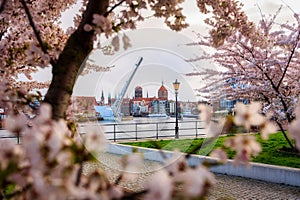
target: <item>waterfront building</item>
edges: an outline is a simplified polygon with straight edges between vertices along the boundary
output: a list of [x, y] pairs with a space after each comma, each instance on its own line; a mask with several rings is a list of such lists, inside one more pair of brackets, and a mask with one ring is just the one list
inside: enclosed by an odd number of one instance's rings
[[152, 100], [151, 107], [151, 114], [156, 114], [169, 115], [170, 113], [170, 105], [168, 101], [166, 100], [161, 100], [157, 99], [153, 101]]
[[132, 107], [132, 115], [135, 116], [146, 116], [149, 114], [169, 114], [170, 112], [170, 106], [168, 100], [168, 92], [163, 83], [157, 91], [158, 97], [149, 97], [148, 92], [147, 93], [147, 97], [145, 98], [143, 97], [142, 92], [143, 91], [141, 86], [137, 86], [135, 89], [135, 94], [134, 98], [131, 103]]
[[230, 112], [232, 112], [237, 102], [242, 102], [245, 104], [249, 104], [250, 100], [250, 99], [245, 96], [246, 97], [235, 98], [237, 97], [230, 95], [233, 94], [234, 94], [236, 90], [245, 90], [248, 86], [247, 84], [241, 83], [235, 78], [231, 78], [225, 81], [228, 87], [227, 92], [229, 95], [224, 97], [219, 100], [219, 105], [218, 105], [221, 110], [226, 110]]
[[136, 99], [132, 100], [132, 115], [135, 116], [146, 116], [149, 112], [149, 107], [144, 100], [134, 100]]
[[120, 109], [121, 109], [120, 113], [121, 112], [123, 116], [127, 116], [131, 115], [132, 106], [131, 103], [131, 99], [127, 97], [128, 98], [123, 98]]
[[134, 98], [136, 99], [137, 98], [142, 98], [143, 96], [143, 91], [141, 86], [137, 86], [135, 89], [135, 94]]
[[[119, 112], [121, 112], [123, 116], [133, 116], [138, 117], [149, 116], [153, 114], [156, 116], [158, 115], [162, 115], [175, 116], [175, 100], [168, 100], [168, 91], [162, 82], [161, 86], [157, 89], [157, 97], [149, 97], [148, 91], [146, 97], [143, 97], [143, 88], [140, 86], [136, 86], [134, 92], [134, 96], [131, 98], [123, 98], [120, 108]], [[197, 115], [197, 102], [183, 102], [177, 101], [178, 110], [179, 114], [185, 113], [186, 114]], [[108, 106], [112, 106], [117, 98], [111, 98], [111, 94], [109, 92], [108, 99]], [[104, 96], [103, 92], [101, 96], [105, 97]]]
[[184, 102], [180, 102], [181, 110], [182, 110], [182, 114], [191, 114], [195, 115], [199, 114], [198, 109], [198, 103], [196, 102], [186, 101]]

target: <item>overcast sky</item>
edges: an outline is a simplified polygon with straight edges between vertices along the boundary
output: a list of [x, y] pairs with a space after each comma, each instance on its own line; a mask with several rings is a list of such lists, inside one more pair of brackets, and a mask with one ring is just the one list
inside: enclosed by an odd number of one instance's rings
[[[151, 19], [139, 24], [137, 30], [125, 32], [131, 38], [132, 47], [126, 51], [120, 51], [112, 56], [105, 56], [98, 50], [93, 51], [89, 58], [100, 66], [115, 65], [111, 72], [101, 73], [94, 73], [90, 75], [79, 78], [74, 89], [74, 95], [96, 96], [98, 100], [103, 89], [106, 99], [109, 93], [114, 96], [115, 94], [120, 92], [122, 87], [133, 69], [135, 62], [141, 55], [144, 59], [131, 83], [126, 96], [132, 97], [134, 89], [138, 84], [144, 88], [144, 97], [148, 91], [149, 96], [157, 96], [157, 90], [163, 81], [166, 87], [169, 91], [169, 97], [174, 98], [172, 82], [177, 78], [181, 83], [179, 94], [179, 99], [192, 101], [197, 99], [194, 89], [202, 85], [206, 81], [201, 79], [187, 77], [183, 74], [188, 72], [199, 71], [204, 67], [210, 67], [215, 68], [214, 63], [204, 62], [190, 63], [185, 60], [202, 54], [202, 50], [198, 47], [188, 47], [184, 45], [196, 40], [196, 33], [206, 34], [209, 28], [203, 21], [207, 16], [199, 13], [195, 1], [190, 0], [186, 0], [184, 7], [184, 11], [187, 16], [187, 20], [190, 25], [190, 27], [178, 33], [169, 30], [161, 19]], [[243, 9], [247, 14], [250, 20], [257, 22], [261, 17], [260, 10], [267, 16], [276, 12], [280, 5], [284, 6], [280, 15], [277, 21], [284, 22], [288, 20], [292, 20], [292, 12], [285, 4], [290, 5], [295, 12], [299, 13], [300, 9], [300, 1], [296, 0], [262, 0], [256, 1], [250, 0], [240, 1], [245, 5]], [[63, 16], [63, 22], [62, 26], [66, 28], [72, 23], [72, 15], [77, 8], [72, 9]], [[110, 42], [103, 39], [102, 44]]]

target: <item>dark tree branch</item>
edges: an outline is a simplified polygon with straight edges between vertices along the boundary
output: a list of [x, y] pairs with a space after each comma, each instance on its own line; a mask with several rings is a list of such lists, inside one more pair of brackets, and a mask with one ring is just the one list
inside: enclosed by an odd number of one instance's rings
[[75, 183], [76, 186], [80, 186], [79, 185], [81, 181], [81, 178], [83, 170], [83, 163], [81, 163], [77, 173], [77, 175]]
[[4, 11], [7, 0], [3, 0], [0, 6], [0, 13]]
[[[292, 144], [285, 131], [282, 125], [282, 123], [277, 120], [275, 120], [276, 123], [280, 129], [280, 130], [284, 136], [290, 147], [290, 148], [295, 150], [295, 148], [293, 144]], [[271, 100], [270, 102], [269, 97], [268, 98], [265, 94], [261, 93], [262, 96], [264, 97], [265, 101], [269, 103], [270, 104], [271, 104]]]
[[[36, 27], [31, 14], [27, 5], [25, 1], [26, 0], [20, 0], [24, 8], [26, 14], [28, 18], [30, 25], [32, 28], [37, 39], [40, 46], [42, 50], [45, 54], [48, 54], [47, 49], [46, 49], [40, 36], [40, 34]], [[51, 58], [50, 62], [53, 66], [55, 63], [53, 59], [52, 60]]]
[[286, 140], [291, 148], [291, 149], [296, 150], [295, 148], [288, 137], [281, 123], [276, 120], [276, 122], [284, 136]]
[[[264, 71], [263, 68], [256, 63], [253, 65], [258, 68], [267, 79], [270, 83], [272, 87], [272, 88], [280, 98], [280, 100], [283, 106], [285, 114], [289, 123], [290, 122], [293, 120], [288, 112], [288, 106], [283, 98], [281, 93], [279, 89], [267, 72]], [[243, 54], [239, 53], [238, 55], [243, 59], [251, 63], [251, 61], [246, 57]], [[252, 55], [254, 55], [253, 53], [248, 47], [244, 46]], [[299, 32], [298, 37], [300, 37], [300, 33]], [[234, 52], [233, 50], [229, 50], [229, 51]]]
[[295, 53], [296, 49], [297, 48], [300, 37], [300, 32], [299, 30], [297, 37], [297, 39], [294, 46], [288, 59], [288, 61], [286, 65], [283, 73], [279, 82], [278, 81], [277, 90], [279, 90], [279, 88], [286, 74], [288, 68], [293, 57]]
[[104, 15], [105, 17], [109, 15], [113, 10], [119, 6], [124, 2], [127, 0], [121, 0], [121, 1], [117, 3], [108, 10]]

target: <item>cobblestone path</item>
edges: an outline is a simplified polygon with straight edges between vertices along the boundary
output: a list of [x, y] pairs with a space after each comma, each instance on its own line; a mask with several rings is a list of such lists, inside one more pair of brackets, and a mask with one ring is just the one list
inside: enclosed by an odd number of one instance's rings
[[[240, 177], [231, 176], [216, 174], [215, 175], [217, 182], [215, 186], [212, 190], [210, 195], [207, 199], [216, 200], [255, 199], [260, 200], [300, 200], [300, 187], [296, 187], [272, 183], [261, 181]], [[120, 162], [120, 156], [112, 154], [102, 153], [99, 157], [99, 163], [89, 163], [84, 166], [84, 173], [89, 173], [90, 171], [100, 167], [106, 171], [109, 175], [109, 178], [113, 181], [117, 178], [121, 168]], [[122, 186], [128, 189], [138, 191], [143, 189], [142, 184], [146, 178], [152, 174], [154, 170], [159, 170], [158, 162], [149, 161], [145, 161], [142, 171], [138, 176], [137, 182], [130, 182], [122, 183]]]

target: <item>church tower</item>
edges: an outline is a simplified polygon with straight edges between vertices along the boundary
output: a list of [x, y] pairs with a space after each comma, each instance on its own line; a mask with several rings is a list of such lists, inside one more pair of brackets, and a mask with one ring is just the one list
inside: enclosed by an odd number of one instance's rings
[[158, 91], [158, 98], [164, 100], [168, 100], [168, 92], [163, 83], [162, 81], [162, 84]]
[[104, 105], [105, 104], [104, 100], [105, 102], [104, 93], [102, 89], [101, 99], [100, 104], [100, 105]]
[[143, 91], [141, 86], [137, 86], [135, 89], [135, 99], [141, 97], [142, 99], [143, 95]]
[[111, 93], [109, 93], [108, 98], [108, 105], [111, 105]]

